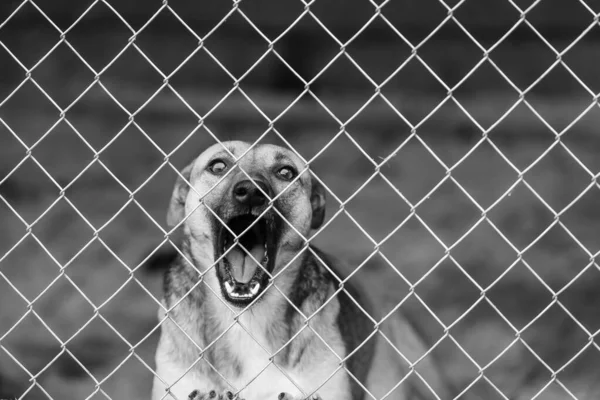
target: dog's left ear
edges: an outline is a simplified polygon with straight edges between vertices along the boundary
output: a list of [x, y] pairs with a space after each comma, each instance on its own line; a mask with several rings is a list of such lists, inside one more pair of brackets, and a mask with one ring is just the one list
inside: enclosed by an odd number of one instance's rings
[[311, 199], [310, 197], [312, 212], [311, 229], [318, 229], [323, 223], [325, 218], [325, 214], [326, 194], [324, 189], [322, 185], [314, 177], [312, 180]]
[[171, 229], [181, 222], [185, 216], [185, 203], [190, 187], [188, 183], [190, 180], [192, 168], [194, 164], [194, 160], [180, 172], [185, 179], [185, 180], [178, 175], [171, 198], [167, 214], [167, 226]]

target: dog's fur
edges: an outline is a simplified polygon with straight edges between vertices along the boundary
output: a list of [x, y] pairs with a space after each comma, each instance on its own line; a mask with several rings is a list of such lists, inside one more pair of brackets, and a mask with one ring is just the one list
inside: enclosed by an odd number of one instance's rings
[[[425, 353], [425, 347], [406, 321], [394, 313], [375, 331], [375, 324], [364, 312], [370, 313], [377, 322], [382, 317], [366, 292], [348, 282], [339, 285], [345, 269], [336, 259], [311, 246], [303, 239], [322, 225], [325, 211], [325, 193], [297, 156], [289, 150], [273, 145], [253, 146], [244, 142], [233, 141], [211, 146], [182, 171], [185, 180], [178, 178], [167, 216], [169, 227], [182, 227], [181, 254], [170, 266], [165, 276], [163, 305], [169, 311], [163, 323], [156, 358], [156, 374], [152, 394], [152, 400], [167, 398], [211, 398], [216, 394], [230, 391], [248, 400], [276, 400], [281, 392], [288, 398], [302, 398], [317, 393], [325, 400], [356, 400], [369, 398], [363, 387], [379, 398], [391, 391], [389, 399], [400, 400], [447, 398], [445, 387], [430, 357], [423, 358], [413, 372], [387, 339], [412, 363]], [[279, 221], [276, 254], [269, 287], [236, 319], [236, 314], [244, 309], [228, 300], [224, 294], [215, 260], [216, 238], [220, 223], [236, 213], [231, 194], [233, 185], [249, 178], [264, 181], [277, 199], [255, 211], [271, 213]], [[206, 168], [218, 157], [232, 167], [222, 176], [217, 176]], [[292, 182], [277, 176], [277, 169], [288, 166], [301, 174]], [[162, 309], [158, 314], [161, 321], [166, 315]], [[428, 384], [419, 383], [421, 375]]]

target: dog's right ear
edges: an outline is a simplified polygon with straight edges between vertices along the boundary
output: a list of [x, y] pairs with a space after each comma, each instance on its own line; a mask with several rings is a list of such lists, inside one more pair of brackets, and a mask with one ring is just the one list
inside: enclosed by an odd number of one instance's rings
[[171, 198], [167, 214], [167, 225], [169, 228], [173, 228], [182, 221], [185, 216], [185, 203], [190, 187], [188, 183], [190, 180], [192, 168], [194, 164], [195, 159], [181, 171], [181, 175], [186, 179], [184, 180], [178, 175]]

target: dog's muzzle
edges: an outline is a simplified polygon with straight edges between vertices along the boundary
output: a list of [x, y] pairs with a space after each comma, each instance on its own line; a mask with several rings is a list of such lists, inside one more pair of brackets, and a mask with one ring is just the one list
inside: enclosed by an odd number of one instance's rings
[[[232, 191], [232, 198], [234, 214], [223, 220], [227, 226], [221, 226], [217, 234], [215, 253], [216, 260], [221, 259], [217, 266], [217, 272], [221, 286], [221, 290], [225, 299], [238, 306], [246, 306], [259, 296], [269, 283], [269, 274], [273, 271], [276, 252], [277, 232], [275, 214], [271, 209], [258, 218], [266, 208], [268, 201], [263, 192], [270, 196], [270, 188], [262, 182], [241, 181], [234, 185]], [[257, 189], [257, 182], [261, 189]]]

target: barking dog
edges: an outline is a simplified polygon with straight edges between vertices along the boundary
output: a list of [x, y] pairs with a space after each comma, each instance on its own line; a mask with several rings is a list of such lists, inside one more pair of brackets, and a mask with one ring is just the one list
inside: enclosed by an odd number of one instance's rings
[[[181, 227], [183, 231], [181, 253], [170, 266], [165, 276], [163, 304], [169, 317], [163, 321], [156, 357], [156, 372], [151, 399], [205, 399], [238, 396], [247, 400], [277, 400], [321, 397], [325, 400], [355, 400], [371, 398], [365, 390], [377, 397], [401, 400], [447, 398], [445, 387], [429, 357], [421, 359], [414, 371], [410, 366], [427, 350], [406, 321], [394, 313], [382, 325], [375, 325], [381, 317], [364, 292], [348, 282], [340, 283], [344, 269], [337, 260], [308, 244], [309, 233], [323, 224], [325, 211], [325, 192], [298, 157], [289, 150], [272, 145], [251, 146], [247, 143], [232, 141], [210, 147], [184, 169], [175, 186], [167, 218], [169, 227]], [[161, 320], [166, 316], [162, 310], [158, 315]]]

